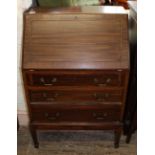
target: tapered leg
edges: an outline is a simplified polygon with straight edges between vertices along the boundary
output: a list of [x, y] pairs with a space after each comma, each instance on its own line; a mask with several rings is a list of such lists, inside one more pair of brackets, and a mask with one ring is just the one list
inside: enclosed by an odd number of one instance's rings
[[37, 132], [35, 128], [31, 125], [30, 126], [30, 131], [34, 145], [35, 148], [39, 148], [39, 145], [37, 136]]
[[122, 131], [122, 129], [120, 128], [116, 129], [115, 129], [114, 133], [115, 137], [114, 144], [115, 148], [118, 148], [119, 146], [120, 139]]

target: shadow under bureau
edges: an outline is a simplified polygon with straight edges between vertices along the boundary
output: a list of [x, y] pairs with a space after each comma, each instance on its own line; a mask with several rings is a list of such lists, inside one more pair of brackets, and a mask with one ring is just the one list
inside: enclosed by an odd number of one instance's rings
[[122, 8], [111, 7], [110, 9], [111, 13], [107, 12], [108, 8], [100, 6], [93, 6], [91, 7], [55, 8], [56, 9], [34, 8], [30, 9], [24, 13], [24, 29], [23, 48], [22, 69], [25, 92], [30, 120], [30, 129], [35, 147], [39, 146], [37, 135], [37, 130], [113, 130], [115, 134], [114, 143], [116, 148], [118, 147], [122, 129], [122, 120], [123, 116], [128, 82], [129, 68], [128, 30], [127, 25], [128, 18], [127, 15]]

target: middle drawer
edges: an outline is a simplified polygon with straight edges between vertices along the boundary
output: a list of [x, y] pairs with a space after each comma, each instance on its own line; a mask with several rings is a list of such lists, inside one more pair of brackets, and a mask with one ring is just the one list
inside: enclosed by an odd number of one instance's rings
[[123, 91], [120, 89], [116, 90], [100, 90], [82, 91], [73, 91], [59, 90], [55, 91], [51, 90], [41, 91], [36, 90], [30, 91], [30, 101], [33, 102], [66, 102], [66, 101], [74, 103], [75, 102], [80, 101], [87, 102], [85, 101], [92, 102], [90, 101], [97, 102], [121, 102], [123, 97]]

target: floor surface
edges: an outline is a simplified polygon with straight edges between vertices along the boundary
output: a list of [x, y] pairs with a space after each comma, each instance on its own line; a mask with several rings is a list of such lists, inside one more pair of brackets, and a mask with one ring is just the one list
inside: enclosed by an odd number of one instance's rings
[[39, 149], [34, 148], [29, 132], [29, 130], [25, 127], [20, 127], [20, 128], [17, 134], [18, 135], [17, 142], [18, 150], [17, 148], [18, 155], [136, 155], [136, 134], [133, 134], [130, 144], [126, 144], [125, 141], [125, 136], [121, 136], [120, 147], [116, 150], [113, 145], [113, 140], [114, 136], [112, 132], [96, 131], [68, 131], [70, 132], [65, 131], [43, 132], [39, 132], [38, 134], [39, 142], [40, 144]]

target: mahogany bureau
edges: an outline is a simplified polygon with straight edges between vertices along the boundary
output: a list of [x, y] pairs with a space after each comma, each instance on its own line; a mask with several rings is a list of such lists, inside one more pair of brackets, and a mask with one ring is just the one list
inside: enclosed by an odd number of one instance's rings
[[58, 8], [53, 9], [37, 8], [31, 8], [24, 13], [24, 32], [23, 45], [22, 70], [25, 92], [29, 115], [30, 121], [30, 130], [34, 143], [35, 147], [39, 147], [37, 136], [37, 130], [113, 130], [115, 134], [114, 143], [115, 147], [118, 147], [122, 129], [122, 120], [123, 116], [128, 82], [129, 68], [128, 26], [128, 19], [127, 15], [123, 10], [123, 8], [96, 6], [90, 6], [88, 7]]

